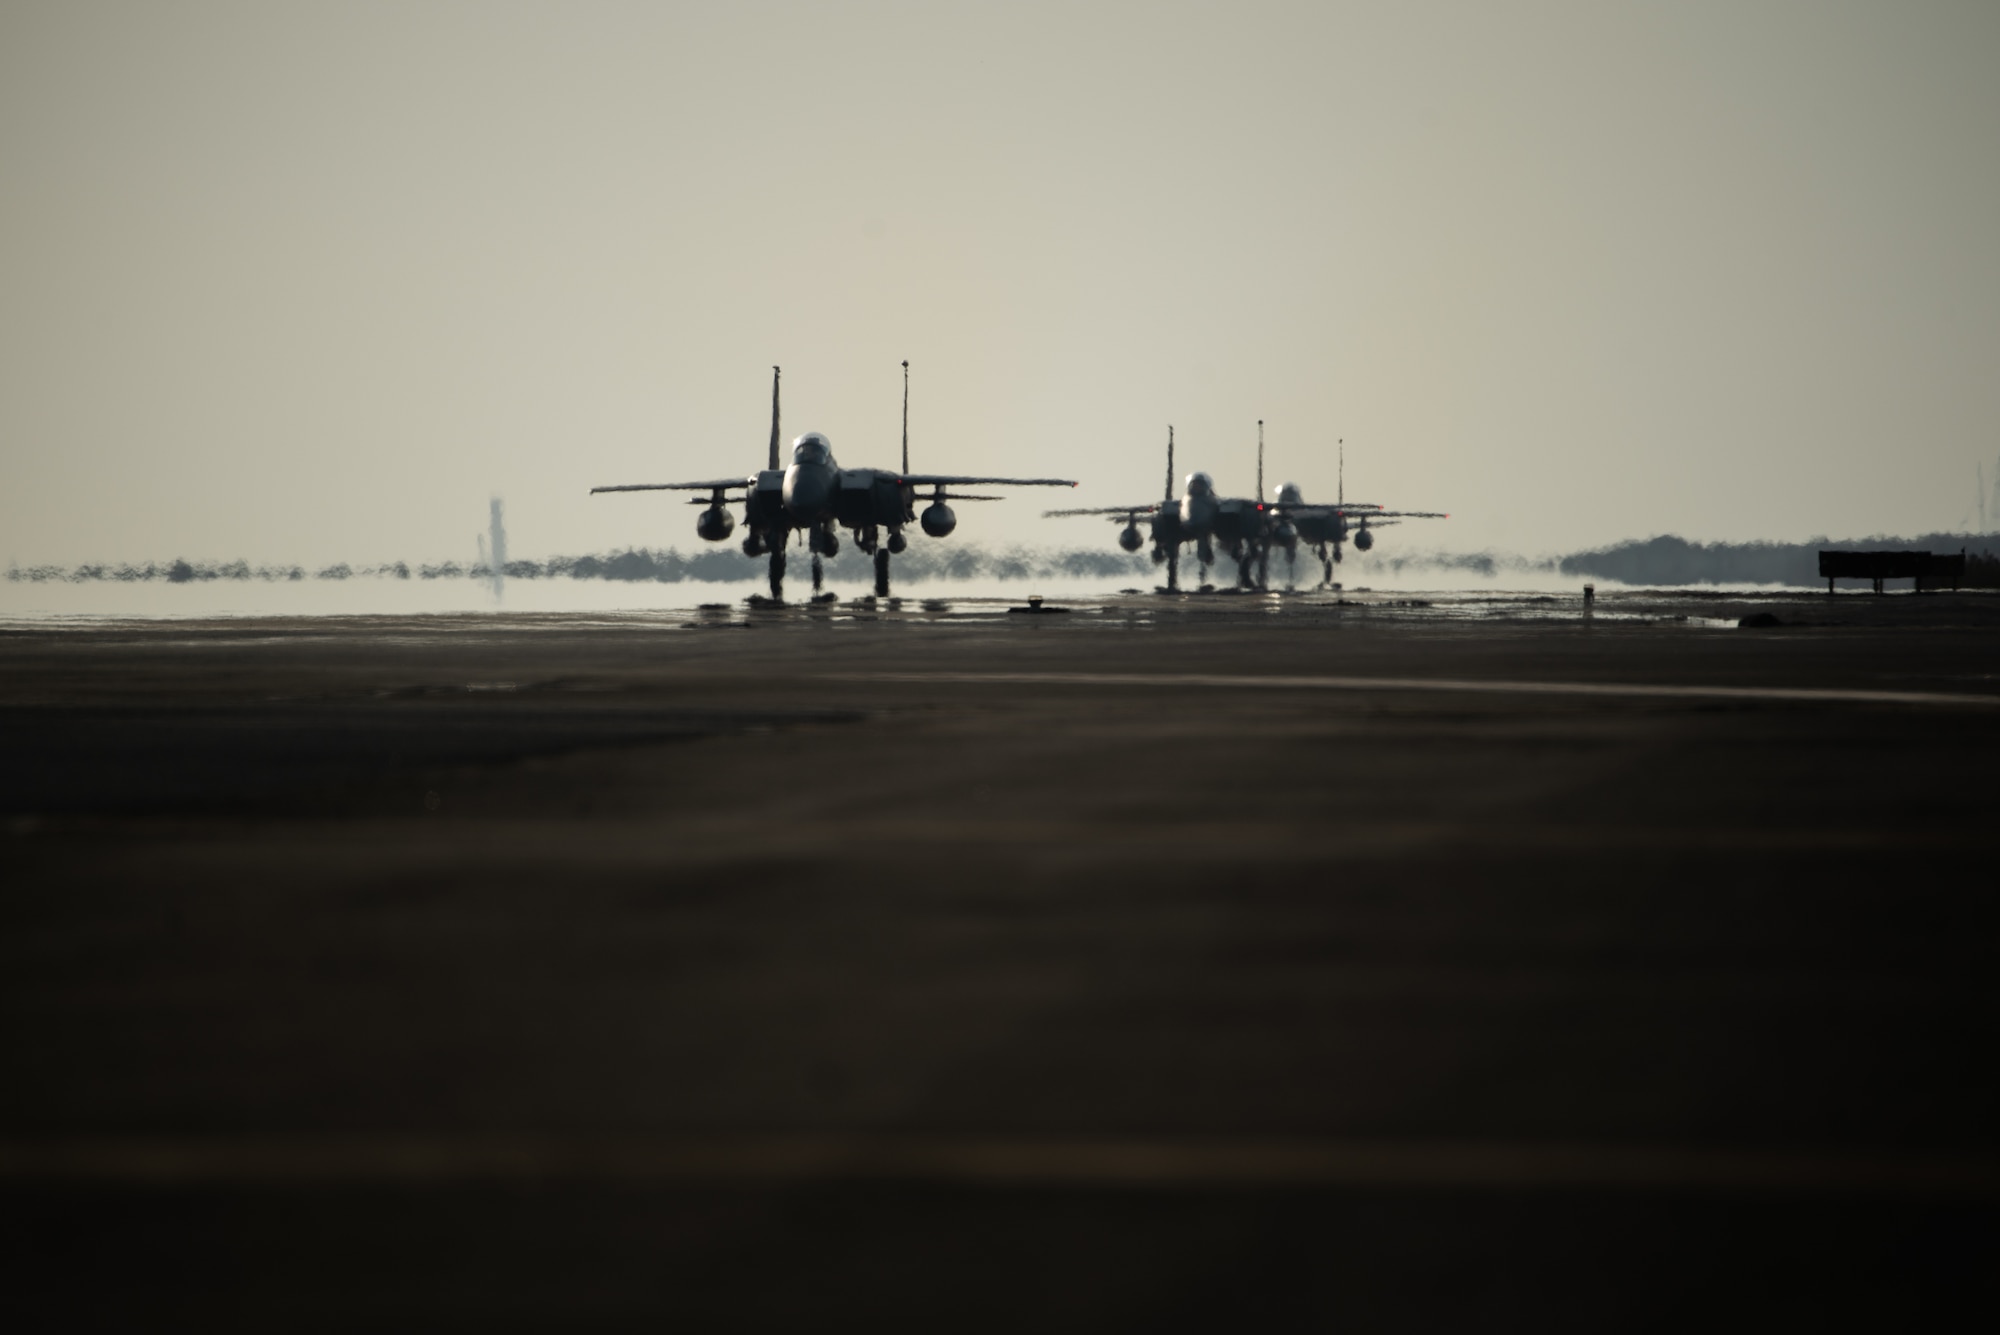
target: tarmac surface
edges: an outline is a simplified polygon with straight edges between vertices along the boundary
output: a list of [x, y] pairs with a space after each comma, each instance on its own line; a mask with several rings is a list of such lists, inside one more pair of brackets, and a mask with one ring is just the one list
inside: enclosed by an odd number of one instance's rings
[[70, 1323], [235, 1329], [790, 1328], [850, 1318], [917, 1328], [1680, 1328], [1862, 1320], [1923, 1328], [1991, 1307], [2000, 1273], [2000, 944], [1993, 771], [2000, 745], [2000, 596], [1643, 594], [1577, 598], [1348, 595], [1117, 597], [1031, 614], [996, 603], [920, 599], [667, 613], [5, 624], [0, 627], [0, 1288], [4, 1307]]

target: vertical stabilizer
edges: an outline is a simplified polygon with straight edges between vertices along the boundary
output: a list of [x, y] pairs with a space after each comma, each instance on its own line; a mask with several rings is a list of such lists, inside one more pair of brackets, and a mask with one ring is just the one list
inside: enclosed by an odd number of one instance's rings
[[1169, 503], [1175, 499], [1174, 482], [1174, 428], [1170, 425], [1167, 446], [1166, 481], [1164, 497]]
[[1337, 468], [1337, 506], [1344, 505], [1344, 437], [1339, 442], [1339, 450]]
[[902, 457], [901, 467], [903, 474], [909, 474], [908, 431], [909, 393], [909, 362], [905, 359], [902, 363], [903, 373]]
[[1264, 441], [1264, 426], [1263, 419], [1258, 420], [1258, 442], [1256, 484], [1256, 496], [1260, 503], [1265, 499], [1263, 475]]
[[774, 365], [771, 436], [770, 434], [768, 468], [773, 471], [780, 468], [781, 417], [780, 412], [780, 368]]

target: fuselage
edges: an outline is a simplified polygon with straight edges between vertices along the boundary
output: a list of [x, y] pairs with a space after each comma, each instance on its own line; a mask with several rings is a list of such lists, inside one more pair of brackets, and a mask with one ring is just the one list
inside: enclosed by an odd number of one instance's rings
[[1164, 502], [1150, 520], [1155, 543], [1164, 545], [1191, 542], [1220, 542], [1226, 546], [1260, 539], [1271, 517], [1270, 507], [1254, 499], [1218, 497], [1210, 475], [1198, 472], [1188, 475], [1179, 503]]
[[833, 498], [837, 488], [839, 469], [827, 441], [817, 433], [808, 433], [794, 444], [792, 462], [783, 474], [782, 493], [784, 509], [797, 526], [803, 527], [818, 519], [830, 518]]
[[824, 436], [810, 432], [794, 443], [792, 464], [783, 472], [780, 493], [786, 527], [804, 529], [828, 524], [860, 529], [879, 527], [895, 528], [913, 519], [914, 489], [904, 484], [898, 475], [873, 469], [840, 469]]

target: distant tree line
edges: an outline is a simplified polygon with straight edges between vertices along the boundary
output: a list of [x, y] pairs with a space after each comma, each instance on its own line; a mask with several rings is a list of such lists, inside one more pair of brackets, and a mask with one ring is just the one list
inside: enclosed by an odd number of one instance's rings
[[83, 582], [100, 581], [133, 582], [161, 581], [173, 583], [219, 580], [301, 581], [309, 576], [300, 566], [251, 566], [246, 561], [193, 563], [178, 559], [171, 562], [109, 565], [87, 563], [73, 568], [48, 565], [10, 568], [7, 576], [10, 580], [40, 582], [54, 581]]
[[1636, 585], [1687, 585], [1709, 583], [1764, 583], [1801, 586], [1819, 585], [1818, 554], [1821, 550], [1926, 550], [1940, 555], [1967, 552], [1966, 586], [2000, 588], [2000, 542], [1995, 536], [1935, 533], [1912, 538], [1872, 538], [1837, 542], [1823, 538], [1801, 543], [1694, 543], [1672, 535], [1633, 541], [1564, 557], [1557, 565], [1564, 574], [1609, 579]]

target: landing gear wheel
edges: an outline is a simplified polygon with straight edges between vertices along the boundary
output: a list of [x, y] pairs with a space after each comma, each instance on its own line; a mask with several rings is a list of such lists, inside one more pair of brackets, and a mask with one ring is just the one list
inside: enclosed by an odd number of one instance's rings
[[786, 553], [782, 545], [775, 545], [770, 550], [769, 557], [768, 578], [771, 597], [774, 602], [781, 602], [783, 598], [783, 584], [786, 568]]
[[886, 550], [877, 550], [874, 555], [875, 577], [875, 596], [886, 598], [890, 593], [890, 553]]

